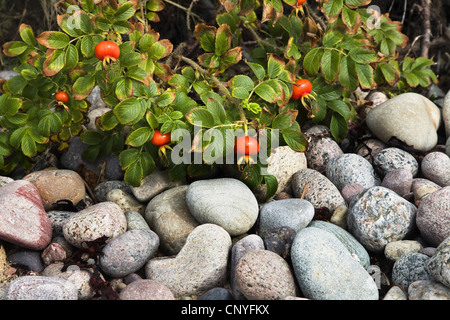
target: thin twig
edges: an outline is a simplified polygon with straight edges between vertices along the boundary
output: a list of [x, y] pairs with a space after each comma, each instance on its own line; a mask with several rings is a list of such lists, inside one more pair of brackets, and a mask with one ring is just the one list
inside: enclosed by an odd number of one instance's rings
[[401, 23], [403, 24], [405, 19], [407, 8], [408, 1], [406, 0], [404, 0], [404, 9], [402, 17], [402, 19]]
[[196, 18], [197, 19], [202, 22], [204, 22], [204, 21], [200, 16], [195, 13], [192, 12], [192, 6], [195, 0], [192, 2], [189, 8], [185, 8], [185, 7], [177, 3], [170, 0], [165, 0], [163, 1], [178, 8], [186, 12], [187, 18], [186, 16], [187, 23], [187, 27], [190, 32], [191, 28], [190, 30], [190, 24], [189, 20], [191, 16]]
[[425, 30], [423, 41], [422, 43], [421, 54], [422, 57], [428, 58], [431, 35], [430, 16], [430, 10], [431, 0], [422, 0], [423, 14], [423, 26]]

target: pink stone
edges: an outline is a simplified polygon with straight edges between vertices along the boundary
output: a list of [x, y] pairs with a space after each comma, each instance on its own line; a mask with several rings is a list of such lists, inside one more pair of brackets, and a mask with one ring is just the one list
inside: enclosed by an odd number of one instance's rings
[[35, 250], [42, 250], [51, 242], [52, 230], [51, 222], [43, 206], [42, 200], [38, 190], [31, 182], [20, 180], [9, 183], [0, 188], [0, 239], [24, 248]]

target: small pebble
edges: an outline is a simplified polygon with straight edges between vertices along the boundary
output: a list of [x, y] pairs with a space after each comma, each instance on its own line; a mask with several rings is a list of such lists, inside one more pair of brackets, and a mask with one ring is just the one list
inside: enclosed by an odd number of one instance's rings
[[34, 271], [38, 273], [42, 272], [45, 267], [39, 251], [20, 251], [15, 253], [8, 255], [7, 259], [10, 264], [24, 266], [29, 270]]
[[427, 272], [426, 267], [429, 257], [420, 253], [411, 252], [403, 255], [395, 262], [392, 271], [392, 281], [394, 285], [398, 285], [406, 291], [408, 290], [410, 284], [415, 281], [422, 280], [432, 280], [431, 275]]
[[347, 219], [348, 207], [344, 205], [341, 205], [335, 209], [330, 219], [330, 222], [346, 230], [347, 228]]
[[365, 188], [369, 188], [375, 186], [380, 185], [380, 180], [377, 175], [376, 175], [372, 166], [367, 160], [357, 154], [347, 153], [332, 158], [328, 163], [326, 169], [326, 175], [336, 186], [340, 191], [346, 185], [355, 183], [359, 184]]
[[412, 184], [413, 176], [410, 170], [406, 169], [395, 169], [388, 172], [385, 176], [382, 182], [381, 186], [385, 187], [395, 192], [399, 195], [402, 196], [410, 192]]
[[114, 238], [102, 249], [102, 253], [99, 264], [100, 268], [107, 274], [112, 277], [117, 278], [123, 277], [140, 269], [155, 253], [159, 245], [159, 237], [152, 231], [138, 229], [127, 231]]
[[218, 288], [213, 288], [209, 290], [200, 296], [199, 295], [198, 300], [234, 300], [234, 299], [231, 293], [226, 289], [221, 287], [216, 287]]
[[398, 286], [394, 286], [392, 287], [391, 287], [384, 297], [383, 300], [408, 300], [407, 294]]
[[431, 152], [426, 155], [423, 159], [421, 163], [421, 169], [424, 176], [428, 179], [443, 187], [450, 186], [450, 157], [444, 153], [440, 152]]
[[446, 300], [446, 301], [450, 300], [450, 288], [436, 281], [430, 280], [419, 280], [410, 284], [408, 291], [408, 300]]
[[409, 153], [401, 149], [393, 147], [389, 147], [382, 150], [374, 157], [373, 165], [380, 177], [384, 178], [388, 172], [397, 169], [404, 169], [409, 170], [414, 177], [417, 175], [419, 167], [417, 160]]
[[420, 251], [422, 247], [420, 243], [416, 241], [412, 240], [400, 240], [398, 241], [394, 241], [387, 244], [384, 250], [384, 254], [389, 260], [394, 261], [398, 260], [401, 256], [407, 253], [412, 252], [416, 252], [414, 253], [420, 252]]
[[415, 198], [416, 203], [420, 203], [420, 201], [429, 195], [436, 191], [441, 189], [441, 187], [433, 182], [427, 179], [419, 178], [414, 178], [412, 184], [411, 189], [414, 195], [414, 200]]
[[295, 286], [294, 277], [286, 261], [274, 252], [266, 250], [253, 250], [248, 252], [240, 259], [235, 271], [235, 278], [236, 284], [240, 292], [249, 300], [277, 300], [285, 298], [287, 296], [295, 296]]
[[71, 282], [67, 280], [53, 277], [35, 276], [23, 276], [12, 281], [7, 288], [5, 296], [6, 300], [78, 300], [78, 295], [77, 290]]
[[284, 259], [288, 259], [290, 255], [290, 250], [291, 246], [297, 232], [294, 229], [284, 226], [273, 229], [264, 235], [264, 242], [266, 249], [275, 253], [279, 255]]
[[127, 193], [120, 189], [114, 189], [110, 191], [109, 191], [107, 195], [107, 201], [110, 201], [116, 203], [124, 212], [129, 211], [136, 211], [140, 213], [142, 215], [144, 215], [145, 209], [145, 205], [139, 202], [131, 195]]
[[427, 263], [426, 268], [429, 274], [431, 274], [433, 278], [446, 286], [450, 288], [450, 236], [440, 244], [436, 249], [435, 253], [430, 258]]
[[342, 188], [341, 193], [345, 200], [348, 205], [351, 201], [357, 194], [366, 189], [366, 188], [361, 185], [357, 183], [349, 183], [351, 184], [347, 184]]
[[127, 231], [136, 229], [151, 230], [145, 219], [139, 212], [135, 211], [125, 211], [124, 214], [126, 218], [127, 224]]
[[176, 300], [173, 294], [168, 287], [161, 283], [160, 282], [148, 279], [139, 279], [134, 281], [129, 284], [120, 292], [119, 296], [120, 300]]
[[267, 234], [268, 232], [278, 227], [287, 226], [297, 232], [308, 225], [314, 217], [314, 207], [310, 202], [302, 199], [294, 198], [292, 199], [280, 200], [267, 203], [263, 205], [259, 213], [259, 234], [263, 239]]

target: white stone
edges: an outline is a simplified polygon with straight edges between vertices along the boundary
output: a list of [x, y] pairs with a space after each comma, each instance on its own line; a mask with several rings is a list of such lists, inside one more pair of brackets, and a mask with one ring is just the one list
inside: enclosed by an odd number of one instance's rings
[[404, 93], [386, 101], [371, 110], [367, 115], [366, 122], [371, 132], [381, 140], [386, 143], [393, 137], [420, 151], [428, 151], [437, 145], [437, 131], [441, 122], [441, 113], [439, 108], [431, 101], [427, 98], [417, 93]]

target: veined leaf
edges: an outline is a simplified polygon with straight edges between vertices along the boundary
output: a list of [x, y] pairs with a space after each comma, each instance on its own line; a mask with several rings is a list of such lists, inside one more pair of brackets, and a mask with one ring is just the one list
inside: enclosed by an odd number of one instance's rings
[[27, 45], [31, 46], [35, 46], [36, 44], [36, 39], [33, 33], [33, 32], [32, 28], [29, 25], [23, 24], [22, 23], [19, 29], [20, 35], [22, 39]]
[[66, 47], [69, 43], [70, 39], [69, 38], [65, 33], [57, 31], [46, 31], [42, 33], [37, 37], [37, 41], [44, 46], [50, 49], [62, 49]]
[[334, 82], [339, 72], [340, 60], [341, 58], [340, 53], [334, 50], [326, 50], [321, 60], [321, 69], [324, 77], [326, 81], [331, 82], [329, 83]]
[[126, 144], [135, 147], [139, 147], [146, 143], [149, 140], [153, 133], [153, 130], [148, 127], [142, 127], [135, 130], [128, 135], [125, 141]]
[[340, 67], [339, 80], [343, 86], [347, 89], [351, 91], [355, 90], [359, 83], [356, 72], [356, 65], [354, 61], [349, 57], [347, 56], [348, 57], [343, 57], [341, 58]]
[[141, 105], [137, 98], [133, 97], [122, 101], [114, 107], [113, 111], [120, 123], [125, 124], [133, 123], [137, 121], [140, 116], [141, 112]]
[[314, 48], [308, 52], [304, 58], [303, 63], [303, 67], [307, 74], [311, 76], [313, 76], [317, 74], [320, 68], [320, 64], [324, 51], [322, 48]]
[[361, 64], [357, 63], [356, 66], [356, 70], [359, 81], [361, 88], [366, 89], [371, 89], [374, 85], [374, 73], [373, 69], [370, 65], [366, 64]]
[[208, 110], [204, 108], [198, 107], [200, 108], [195, 108], [190, 111], [186, 116], [187, 120], [193, 125], [200, 126], [207, 128], [212, 128], [214, 125], [214, 117], [212, 113]]

